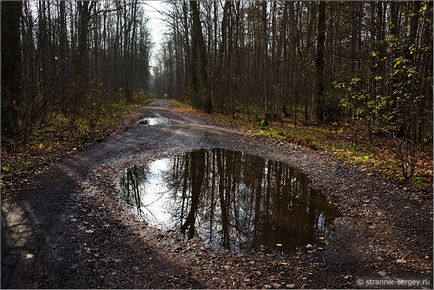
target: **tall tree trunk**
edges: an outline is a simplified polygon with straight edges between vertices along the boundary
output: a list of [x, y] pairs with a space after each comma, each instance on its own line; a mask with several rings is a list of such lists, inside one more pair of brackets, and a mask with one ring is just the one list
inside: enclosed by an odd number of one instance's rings
[[22, 12], [22, 1], [1, 1], [1, 8], [1, 84], [2, 130], [5, 136], [14, 136], [18, 131], [19, 110], [18, 109], [21, 98], [21, 56], [20, 33], [20, 20]]
[[188, 15], [187, 1], [183, 1], [182, 8], [182, 19], [184, 34], [183, 36], [184, 40], [184, 51], [185, 81], [184, 88], [185, 86], [184, 97], [185, 97], [191, 93], [191, 89], [192, 69], [192, 65], [190, 49], [189, 42]]
[[78, 71], [77, 75], [78, 77], [79, 85], [82, 86], [87, 83], [88, 77], [87, 69], [88, 59], [88, 27], [90, 16], [90, 6], [91, 6], [89, 1], [79, 1], [77, 2], [79, 14], [78, 41], [78, 50], [79, 54], [78, 61]]
[[197, 94], [203, 104], [204, 109], [208, 113], [212, 113], [212, 102], [210, 93], [208, 87], [207, 62], [206, 49], [204, 41], [200, 19], [199, 9], [197, 1], [190, 1], [190, 7], [192, 11], [192, 16], [193, 20], [192, 27], [192, 39], [193, 61], [193, 66], [195, 66], [195, 72], [197, 75], [197, 68], [201, 79], [201, 87], [197, 82], [196, 86], [196, 90], [195, 94]]
[[232, 2], [230, 1], [225, 1], [221, 26], [221, 44], [219, 48], [218, 56], [219, 62], [217, 72], [217, 77], [219, 78], [218, 85], [220, 86], [219, 93], [219, 97], [221, 98], [220, 103], [220, 108], [221, 110], [225, 109], [226, 103], [226, 99], [227, 95], [225, 91], [223, 91], [223, 87], [225, 87], [223, 82], [225, 78], [223, 66], [224, 61], [225, 53], [227, 53], [226, 45], [227, 41], [227, 31], [228, 24], [229, 12]]
[[319, 1], [318, 22], [318, 32], [317, 41], [316, 62], [317, 82], [316, 87], [317, 85], [317, 94], [316, 98], [318, 103], [316, 104], [317, 108], [316, 112], [318, 121], [323, 122], [324, 120], [324, 82], [323, 78], [324, 74], [324, 60], [325, 38], [325, 24], [326, 2], [324, 1]]
[[[63, 90], [66, 86], [66, 66], [67, 44], [67, 31], [65, 1], [60, 1], [59, 3], [60, 13], [60, 17], [59, 42], [60, 66], [59, 64], [60, 70], [60, 79], [61, 87]], [[62, 95], [64, 95], [64, 92], [62, 92]]]
[[271, 116], [270, 115], [268, 93], [267, 87], [268, 61], [268, 46], [267, 23], [267, 3], [268, 2], [264, 1], [261, 4], [261, 10], [262, 34], [263, 40], [262, 38], [263, 52], [262, 58], [263, 90], [264, 97], [265, 113], [265, 121], [267, 124]]

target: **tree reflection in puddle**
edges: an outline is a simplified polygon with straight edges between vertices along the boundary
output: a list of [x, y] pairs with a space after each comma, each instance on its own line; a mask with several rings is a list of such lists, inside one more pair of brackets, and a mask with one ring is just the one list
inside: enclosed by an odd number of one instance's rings
[[237, 151], [216, 148], [211, 150], [198, 150], [171, 158], [160, 159], [143, 166], [134, 166], [124, 171], [120, 181], [122, 198], [137, 214], [145, 217], [147, 221], [163, 228], [176, 228], [189, 238], [195, 237], [215, 248], [225, 248], [233, 251], [258, 250], [276, 250], [288, 253], [294, 252], [298, 247], [313, 243], [328, 234], [332, 223], [337, 213], [336, 208], [319, 192], [309, 187], [309, 180], [302, 172], [283, 163], [262, 158]]

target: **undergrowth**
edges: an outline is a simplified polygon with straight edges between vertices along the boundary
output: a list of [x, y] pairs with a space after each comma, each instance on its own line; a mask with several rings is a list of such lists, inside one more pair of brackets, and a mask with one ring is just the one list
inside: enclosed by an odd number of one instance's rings
[[[221, 126], [227, 126], [236, 129], [253, 136], [260, 136], [272, 140], [277, 140], [280, 142], [289, 142], [316, 150], [321, 150], [334, 155], [344, 161], [355, 165], [364, 171], [368, 171], [368, 174], [377, 173], [401, 182], [403, 182], [401, 171], [400, 162], [393, 149], [389, 146], [390, 142], [384, 138], [378, 138], [369, 143], [364, 136], [360, 136], [354, 141], [353, 130], [347, 125], [299, 125], [295, 126], [288, 120], [274, 120], [267, 125], [260, 121], [252, 121], [251, 116], [238, 115], [235, 120], [232, 116], [220, 113], [207, 114], [193, 108], [189, 105], [178, 101], [171, 101], [177, 110], [207, 119]], [[422, 149], [419, 155], [414, 177], [412, 183], [415, 187], [425, 191], [431, 191], [432, 187], [432, 146], [426, 145]]]
[[96, 141], [102, 141], [105, 136], [109, 135], [115, 131], [121, 126], [126, 117], [134, 118], [134, 111], [146, 104], [151, 100], [149, 98], [131, 103], [120, 101], [101, 105], [99, 109], [99, 115], [90, 122], [90, 116], [79, 116], [75, 120], [73, 129], [70, 125], [70, 118], [59, 112], [54, 112], [50, 114], [50, 122], [35, 131], [27, 138], [25, 143], [20, 140], [2, 140], [1, 157], [1, 173], [2, 185], [12, 185], [13, 179], [17, 179], [25, 178], [27, 174], [40, 171], [46, 166], [65, 156], [72, 154], [81, 148]]

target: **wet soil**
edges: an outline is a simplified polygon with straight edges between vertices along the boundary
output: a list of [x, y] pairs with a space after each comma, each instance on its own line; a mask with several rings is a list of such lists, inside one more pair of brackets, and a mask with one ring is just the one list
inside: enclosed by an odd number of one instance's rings
[[[433, 228], [432, 195], [394, 184], [381, 177], [363, 172], [324, 153], [310, 150], [298, 146], [249, 137], [230, 129], [218, 127], [203, 120], [173, 111], [167, 100], [156, 100], [143, 109], [143, 117], [165, 117], [169, 122], [148, 126], [135, 124], [93, 146], [87, 147], [70, 158], [58, 162], [25, 183], [18, 183], [2, 190], [2, 288], [248, 288], [353, 287], [358, 288], [357, 279], [368, 277], [416, 278], [429, 279], [432, 285], [432, 241]], [[297, 248], [294, 253], [258, 251], [232, 252], [225, 249], [215, 249], [197, 238], [187, 239], [177, 230], [160, 230], [129, 210], [127, 203], [119, 197], [121, 175], [124, 169], [199, 149], [223, 148], [240, 151], [272, 160], [283, 162], [307, 175], [313, 189], [322, 191], [328, 200], [337, 206], [340, 214], [334, 221], [334, 229], [321, 243]]]

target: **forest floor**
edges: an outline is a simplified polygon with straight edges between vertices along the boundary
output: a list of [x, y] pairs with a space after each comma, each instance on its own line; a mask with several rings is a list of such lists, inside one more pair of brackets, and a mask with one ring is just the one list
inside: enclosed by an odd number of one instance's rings
[[[272, 120], [268, 126], [261, 126], [260, 121], [252, 119], [252, 115], [237, 113], [235, 119], [229, 114], [216, 113], [208, 114], [189, 105], [172, 99], [172, 104], [178, 112], [185, 113], [204, 119], [215, 125], [234, 129], [250, 136], [260, 136], [270, 140], [294, 143], [315, 150], [322, 150], [350, 164], [356, 165], [361, 170], [366, 171], [370, 174], [379, 174], [392, 180], [405, 184], [402, 172], [401, 163], [398, 157], [395, 140], [381, 136], [373, 136], [370, 143], [363, 127], [354, 129], [347, 124], [340, 125], [336, 123], [324, 125], [305, 125], [301, 122], [296, 126], [288, 119]], [[427, 191], [432, 191], [433, 181], [433, 148], [430, 142], [418, 146], [417, 159], [414, 177], [410, 186]]]
[[[217, 126], [203, 118], [175, 110], [169, 100], [157, 100], [135, 112], [135, 117], [124, 123], [123, 129], [90, 146], [75, 150], [73, 154], [19, 182], [13, 179], [2, 188], [2, 288], [254, 288], [358, 288], [368, 286], [358, 284], [359, 279], [399, 278], [404, 279], [426, 279], [425, 288], [432, 288], [432, 249], [433, 221], [432, 194], [370, 173], [325, 152], [260, 136], [241, 133], [234, 129]], [[321, 190], [338, 208], [341, 214], [334, 222], [334, 230], [321, 246], [298, 251], [295, 255], [256, 253], [233, 253], [222, 250], [212, 250], [196, 240], [184, 240], [178, 232], [158, 230], [134, 215], [118, 198], [118, 183], [122, 170], [134, 164], [141, 164], [160, 157], [170, 156], [195, 149], [217, 147], [239, 150], [284, 162], [303, 171], [310, 177], [313, 187]], [[135, 123], [137, 116], [154, 116], [158, 113], [172, 122], [164, 124], [143, 126]], [[423, 285], [411, 285], [417, 289]], [[401, 288], [395, 283], [392, 288]]]
[[2, 159], [1, 170], [1, 184], [4, 186], [10, 186], [15, 183], [20, 182], [26, 182], [29, 177], [41, 172], [53, 163], [74, 154], [79, 150], [96, 142], [100, 142], [106, 137], [116, 132], [123, 127], [127, 125], [130, 120], [139, 118], [141, 113], [137, 109], [143, 107], [144, 104], [149, 103], [150, 99], [146, 98], [141, 101], [133, 103], [118, 102], [107, 105], [101, 105], [100, 114], [91, 122], [89, 116], [78, 117], [76, 121], [75, 130], [69, 127], [68, 118], [59, 114], [52, 114], [46, 124], [35, 130], [27, 139], [26, 143], [16, 139], [2, 140], [1, 155]]

